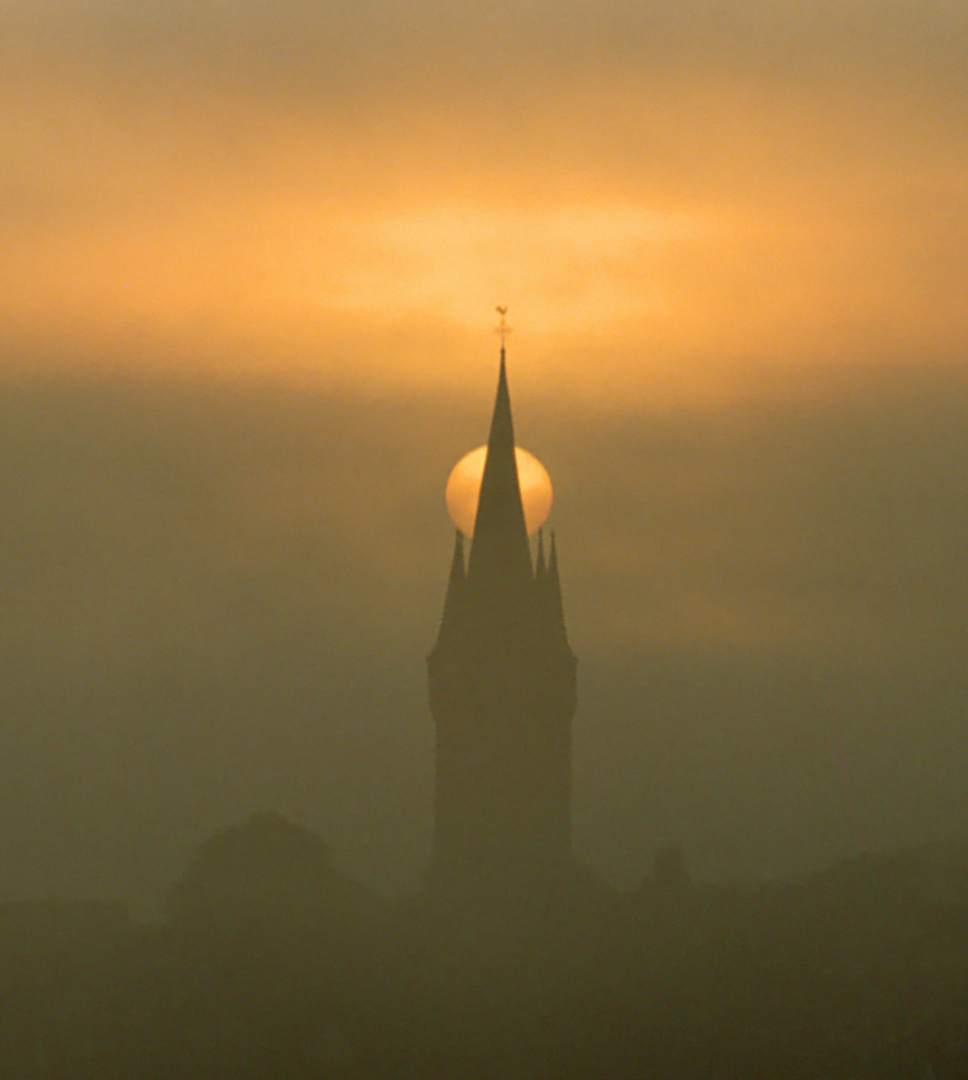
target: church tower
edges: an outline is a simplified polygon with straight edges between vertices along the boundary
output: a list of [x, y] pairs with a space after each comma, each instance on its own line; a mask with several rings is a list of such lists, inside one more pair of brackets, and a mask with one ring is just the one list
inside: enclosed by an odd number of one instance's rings
[[566, 637], [554, 535], [547, 560], [540, 534], [535, 566], [532, 561], [519, 482], [503, 340], [499, 377], [472, 543], [465, 568], [464, 537], [457, 535], [439, 635], [428, 660], [430, 706], [436, 729], [436, 790], [433, 877], [436, 882], [533, 883], [560, 881], [571, 869], [571, 731], [576, 702], [576, 661]]

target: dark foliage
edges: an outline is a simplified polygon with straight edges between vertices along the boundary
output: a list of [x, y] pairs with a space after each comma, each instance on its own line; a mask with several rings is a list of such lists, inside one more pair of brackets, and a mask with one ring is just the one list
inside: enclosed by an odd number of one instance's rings
[[664, 853], [637, 894], [618, 896], [586, 879], [551, 892], [425, 894], [390, 907], [333, 870], [319, 838], [268, 814], [224, 832], [204, 844], [172, 891], [167, 922], [156, 927], [133, 926], [115, 906], [47, 903], [7, 905], [0, 910], [0, 1028], [4, 1077], [79, 1080], [314, 1080], [325, 1077], [524, 1077], [584, 1080], [607, 1077], [946, 1080], [968, 1075], [968, 856], [962, 851], [927, 850], [848, 861], [808, 880], [740, 892], [692, 884], [679, 854]]

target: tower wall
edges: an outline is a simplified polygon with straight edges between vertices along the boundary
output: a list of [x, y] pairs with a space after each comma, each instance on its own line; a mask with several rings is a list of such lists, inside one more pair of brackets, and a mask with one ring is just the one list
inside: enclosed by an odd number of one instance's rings
[[492, 643], [464, 641], [460, 647], [433, 657], [429, 665], [430, 703], [436, 729], [435, 873], [445, 875], [451, 872], [522, 876], [552, 872], [568, 863], [571, 849], [571, 737], [576, 698], [575, 659], [568, 651], [547, 648], [548, 642], [529, 640]]
[[514, 438], [503, 348], [500, 373], [472, 549], [465, 572], [462, 537], [458, 536], [439, 636], [428, 662], [430, 704], [436, 732], [434, 877], [439, 880], [459, 877], [532, 880], [566, 873], [571, 864], [571, 732], [576, 700], [576, 663], [565, 634], [554, 540], [548, 566], [540, 546], [537, 568], [532, 567], [514, 452]]

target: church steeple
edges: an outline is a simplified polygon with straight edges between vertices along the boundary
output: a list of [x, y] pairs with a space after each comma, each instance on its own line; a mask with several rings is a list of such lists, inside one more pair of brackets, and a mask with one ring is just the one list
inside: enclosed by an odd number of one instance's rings
[[515, 453], [515, 441], [506, 367], [506, 352], [502, 345], [498, 384], [487, 447], [487, 453], [481, 486], [467, 577], [472, 582], [486, 580], [491, 586], [502, 582], [521, 582], [531, 577], [530, 553]]
[[533, 570], [518, 471], [503, 337], [507, 331], [502, 312], [502, 346], [498, 381], [472, 543], [466, 570], [462, 534], [457, 533], [439, 637], [428, 659], [430, 705], [436, 728], [434, 879], [442, 883], [467, 882], [491, 895], [509, 882], [547, 883], [571, 872], [571, 724], [575, 708], [575, 660], [565, 636], [555, 539], [552, 535], [549, 559], [546, 563], [543, 539], [539, 535], [537, 565]]

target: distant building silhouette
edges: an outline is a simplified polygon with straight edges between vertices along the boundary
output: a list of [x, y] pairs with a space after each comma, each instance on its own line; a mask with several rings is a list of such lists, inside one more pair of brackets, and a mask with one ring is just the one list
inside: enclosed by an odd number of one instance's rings
[[567, 641], [554, 536], [547, 561], [540, 535], [535, 566], [532, 562], [514, 453], [515, 443], [503, 343], [499, 379], [472, 545], [465, 569], [464, 539], [458, 531], [439, 635], [428, 661], [430, 705], [436, 729], [436, 787], [433, 880], [530, 884], [558, 881], [571, 872], [571, 727], [576, 704], [576, 660]]

